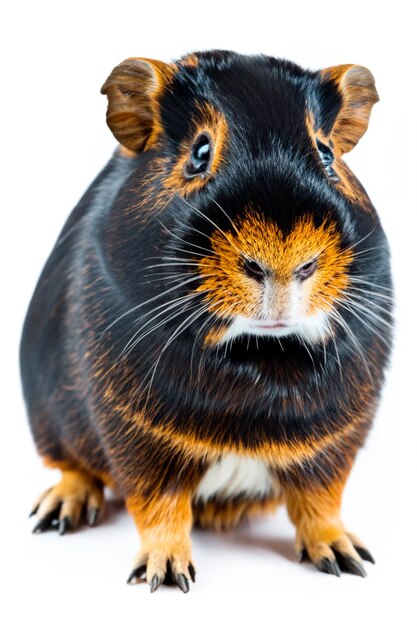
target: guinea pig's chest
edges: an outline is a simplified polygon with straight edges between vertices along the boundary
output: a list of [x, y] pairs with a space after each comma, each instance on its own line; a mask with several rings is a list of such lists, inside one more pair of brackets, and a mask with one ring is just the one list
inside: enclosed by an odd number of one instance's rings
[[268, 484], [270, 474], [261, 462], [250, 457], [252, 452], [263, 445], [290, 444], [296, 441], [301, 443], [322, 437], [339, 428], [341, 415], [336, 405], [342, 388], [332, 391], [332, 377], [326, 378], [325, 371], [318, 370], [315, 377], [313, 367], [305, 368], [302, 377], [290, 367], [275, 374], [273, 360], [271, 373], [258, 369], [257, 373], [242, 366], [216, 367], [204, 369], [203, 364], [197, 376], [185, 368], [181, 355], [176, 355], [175, 366], [168, 368], [162, 363], [153, 380], [152, 397], [155, 401], [154, 410], [148, 413], [148, 419], [154, 428], [173, 431], [185, 449], [191, 441], [214, 454], [221, 447], [237, 454], [238, 450], [247, 451], [247, 457], [223, 456], [210, 470], [201, 487], [202, 492], [211, 489], [210, 485], [223, 481], [237, 483], [242, 480], [253, 491], [253, 485]]
[[280, 491], [278, 480], [265, 461], [247, 456], [228, 453], [221, 457], [208, 468], [199, 483], [194, 496], [195, 500], [204, 501], [214, 498], [222, 501], [238, 497], [257, 499], [279, 495]]

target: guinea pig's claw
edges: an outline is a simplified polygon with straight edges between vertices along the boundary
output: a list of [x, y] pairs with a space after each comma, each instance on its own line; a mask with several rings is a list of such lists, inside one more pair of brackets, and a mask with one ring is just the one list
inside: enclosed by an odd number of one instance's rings
[[[184, 593], [188, 593], [190, 588], [189, 581], [195, 582], [195, 569], [191, 561], [188, 566], [189, 579], [186, 574], [180, 571], [174, 571], [170, 560], [166, 560], [166, 572], [163, 574], [154, 574], [150, 582], [150, 592], [154, 593], [162, 584], [167, 585], [175, 585]], [[127, 580], [127, 584], [136, 584], [142, 582], [146, 582], [147, 565], [142, 563], [132, 570]]]
[[365, 578], [367, 575], [366, 571], [361, 563], [355, 559], [349, 556], [340, 553], [334, 550], [338, 564], [341, 570]]
[[45, 531], [56, 527], [56, 516], [58, 512], [54, 511], [40, 519], [34, 527], [32, 531], [33, 534], [39, 534], [45, 532]]
[[104, 507], [103, 484], [96, 479], [82, 471], [62, 471], [62, 480], [56, 485], [43, 492], [33, 506], [30, 516], [37, 514], [39, 520], [33, 530], [36, 535], [50, 529], [56, 529], [60, 535], [65, 535], [69, 529], [73, 530], [77, 528], [85, 515], [87, 523], [91, 526], [95, 525], [102, 513]]
[[357, 552], [361, 558], [365, 561], [367, 561], [375, 565], [375, 561], [373, 557], [369, 551], [365, 548], [360, 546], [355, 545], [354, 547]]
[[95, 526], [99, 517], [101, 512], [99, 508], [92, 508], [87, 511], [87, 522], [90, 527]]
[[183, 573], [179, 573], [174, 575], [174, 579], [176, 584], [183, 592], [183, 593], [187, 593], [189, 590], [189, 584], [188, 580], [184, 574]]
[[28, 517], [30, 518], [34, 516], [36, 513], [39, 507], [39, 504], [37, 505], [33, 508], [32, 508], [31, 512], [30, 512]]
[[364, 578], [368, 575], [361, 560], [375, 562], [371, 554], [359, 538], [351, 533], [343, 532], [332, 542], [327, 542], [325, 535], [321, 540], [315, 535], [313, 540], [303, 528], [303, 536], [299, 536], [296, 544], [298, 548], [300, 562], [306, 557], [316, 566], [319, 571], [339, 577], [343, 571]]
[[152, 579], [150, 585], [150, 592], [153, 593], [160, 587], [163, 582], [163, 579], [159, 577], [155, 574]]
[[304, 547], [298, 554], [298, 562], [301, 563], [306, 562], [304, 561], [308, 560], [308, 554], [306, 549]]
[[195, 582], [196, 574], [195, 569], [192, 563], [189, 563], [188, 568], [190, 576], [191, 579], [194, 584]]
[[140, 566], [134, 569], [133, 570], [130, 574], [127, 580], [128, 585], [129, 584], [135, 584], [140, 581], [144, 582], [145, 581], [143, 577], [144, 574], [146, 574], [146, 565], [140, 565]]
[[337, 562], [332, 560], [325, 556], [324, 558], [316, 562], [315, 564], [318, 570], [325, 573], [332, 574], [338, 577], [341, 577], [341, 572]]
[[70, 530], [71, 524], [70, 517], [66, 516], [64, 518], [59, 520], [59, 524], [58, 529], [59, 534], [62, 535], [66, 533], [69, 528]]

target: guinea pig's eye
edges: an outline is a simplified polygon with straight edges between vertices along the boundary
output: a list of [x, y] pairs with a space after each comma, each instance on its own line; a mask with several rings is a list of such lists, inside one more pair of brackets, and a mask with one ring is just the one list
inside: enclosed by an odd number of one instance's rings
[[313, 275], [317, 268], [317, 258], [306, 263], [300, 267], [296, 270], [295, 275], [299, 280], [304, 280], [308, 278]]
[[198, 175], [204, 174], [208, 169], [211, 162], [212, 150], [212, 144], [210, 136], [206, 133], [201, 133], [195, 140], [192, 146], [189, 158], [184, 167], [184, 174], [186, 178], [192, 178]]
[[330, 147], [326, 145], [317, 139], [316, 142], [319, 154], [325, 170], [331, 180], [338, 181], [339, 179], [332, 166], [334, 161], [334, 156], [333, 152]]
[[250, 259], [244, 258], [242, 263], [242, 267], [245, 274], [249, 277], [254, 279], [258, 281], [263, 280], [265, 276], [265, 272], [263, 268], [256, 262]]

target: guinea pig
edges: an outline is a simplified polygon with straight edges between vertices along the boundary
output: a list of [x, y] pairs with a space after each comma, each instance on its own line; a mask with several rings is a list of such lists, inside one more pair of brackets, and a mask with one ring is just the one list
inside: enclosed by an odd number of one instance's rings
[[296, 553], [325, 573], [367, 575], [362, 561], [374, 561], [364, 543], [344, 527], [340, 512], [343, 491], [357, 453], [366, 439], [377, 407], [392, 344], [392, 288], [388, 244], [376, 212], [366, 192], [342, 159], [366, 131], [372, 106], [378, 101], [374, 78], [365, 66], [345, 65], [310, 72], [291, 62], [263, 55], [249, 56], [219, 50], [190, 54], [173, 63], [132, 57], [114, 68], [101, 90], [108, 98], [107, 123], [120, 145], [69, 217], [44, 268], [29, 307], [21, 341], [21, 377], [34, 440], [45, 465], [62, 470], [62, 480], [39, 497], [31, 511], [38, 516], [35, 534], [54, 527], [62, 535], [85, 521], [92, 526], [102, 517], [105, 485], [121, 494], [141, 536], [141, 548], [127, 582], [148, 581], [152, 593], [163, 583], [176, 585], [185, 593], [195, 577], [190, 535], [193, 524], [205, 528], [226, 529], [284, 504], [296, 529]]

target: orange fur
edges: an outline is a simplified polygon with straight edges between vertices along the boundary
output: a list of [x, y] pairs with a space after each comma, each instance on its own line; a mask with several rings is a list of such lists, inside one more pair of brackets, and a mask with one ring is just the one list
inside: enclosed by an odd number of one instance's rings
[[120, 145], [119, 148], [119, 155], [125, 158], [133, 158], [136, 156], [136, 152], [125, 147], [126, 146]]
[[78, 460], [75, 462], [65, 460], [59, 461], [47, 456], [43, 456], [42, 460], [45, 466], [49, 468], [61, 470], [63, 473], [66, 472], [80, 471], [87, 475], [90, 475], [92, 479], [99, 480], [108, 487], [114, 488], [115, 484], [113, 479], [109, 473], [97, 472], [89, 467], [81, 468]]
[[[217, 111], [209, 104], [205, 103], [204, 105], [196, 105], [197, 113], [193, 119], [189, 136], [184, 141], [179, 156], [173, 166], [167, 157], [155, 157], [149, 165], [148, 171], [140, 182], [144, 189], [153, 189], [158, 187], [158, 183], [162, 182], [162, 188], [153, 195], [152, 211], [156, 212], [162, 209], [177, 193], [185, 197], [203, 187], [222, 164], [228, 136], [227, 123], [223, 115]], [[212, 139], [214, 152], [209, 172], [202, 176], [197, 176], [192, 179], [187, 179], [184, 175], [184, 167], [189, 157], [192, 144], [194, 140], [201, 132], [208, 132]], [[144, 198], [138, 203], [132, 205], [128, 210], [136, 214], [139, 219], [144, 219], [149, 210], [149, 197], [146, 193]]]
[[216, 328], [211, 328], [206, 334], [204, 338], [204, 346], [214, 346], [218, 344], [228, 329], [228, 326], [225, 324], [223, 324]]
[[71, 526], [75, 528], [79, 524], [84, 508], [95, 509], [101, 512], [104, 504], [103, 489], [101, 481], [97, 480], [86, 472], [66, 469], [62, 471], [62, 478], [55, 486], [42, 493], [34, 505], [33, 509], [37, 511], [37, 515], [41, 518], [47, 517], [59, 508], [59, 519], [63, 520], [68, 517], [71, 521]]
[[[217, 444], [214, 439], [208, 440], [198, 437], [191, 431], [180, 431], [169, 424], [158, 425], [152, 422], [152, 405], [148, 405], [146, 415], [132, 405], [127, 397], [122, 399], [117, 386], [126, 384], [133, 375], [123, 361], [109, 365], [105, 355], [96, 355], [95, 371], [102, 372], [98, 377], [96, 383], [100, 388], [101, 396], [105, 402], [106, 411], [110, 412], [129, 425], [129, 430], [134, 438], [136, 430], [143, 430], [154, 438], [170, 445], [173, 451], [193, 460], [214, 459], [226, 453], [247, 454], [257, 458], [262, 458], [269, 463], [287, 469], [294, 465], [310, 459], [332, 445], [344, 440], [356, 431], [374, 409], [374, 403], [364, 403], [362, 398], [372, 398], [372, 385], [371, 380], [358, 387], [357, 402], [352, 404], [346, 422], [340, 425], [340, 429], [318, 439], [310, 439], [304, 442], [277, 443], [271, 442], [253, 443], [253, 447], [244, 446], [234, 442]], [[313, 401], [311, 405], [311, 412], [319, 410]], [[345, 377], [354, 376], [354, 372], [346, 372]], [[300, 399], [300, 411], [304, 400]], [[371, 371], [373, 366], [372, 359], [370, 365]], [[239, 405], [239, 396], [235, 401]]]
[[170, 561], [174, 572], [181, 572], [186, 574], [191, 561], [191, 542], [190, 535], [192, 523], [191, 495], [187, 493], [178, 493], [167, 495], [159, 494], [147, 499], [139, 495], [136, 495], [126, 499], [126, 505], [128, 510], [133, 517], [141, 537], [141, 549], [135, 561], [135, 567], [145, 564], [147, 565], [146, 574], [147, 581], [150, 583], [155, 575], [164, 578], [167, 570], [167, 561]]
[[197, 291], [210, 290], [205, 298], [211, 311], [215, 311], [220, 317], [228, 312], [254, 318], [261, 317], [262, 295], [262, 286], [244, 275], [240, 267], [242, 255], [263, 263], [271, 272], [276, 282], [281, 288], [279, 294], [282, 301], [277, 303], [277, 308], [285, 306], [294, 272], [298, 267], [312, 259], [318, 257], [318, 267], [313, 277], [303, 283], [301, 289], [304, 315], [309, 315], [321, 311], [329, 311], [333, 300], [341, 295], [348, 284], [347, 269], [354, 255], [349, 251], [342, 251], [340, 247], [340, 237], [333, 223], [325, 223], [315, 228], [312, 218], [307, 217], [297, 222], [292, 231], [285, 237], [275, 223], [259, 216], [252, 211], [247, 211], [241, 222], [225, 234], [215, 231], [211, 239], [214, 255], [198, 260], [200, 276], [205, 277]]
[[[359, 206], [366, 211], [375, 212], [370, 200], [365, 191], [342, 158], [336, 151], [334, 160], [332, 167], [339, 179], [331, 182], [341, 191], [341, 193], [352, 202]], [[306, 127], [314, 150], [318, 149], [316, 142], [317, 139], [329, 147], [334, 148], [334, 143], [330, 135], [327, 135], [315, 124], [314, 117], [311, 111], [307, 111], [306, 116]]]
[[365, 191], [341, 157], [335, 157], [333, 164], [333, 168], [339, 179], [335, 184], [342, 193], [346, 197], [353, 203], [361, 207], [364, 211], [375, 212], [371, 202]]
[[338, 156], [351, 150], [367, 130], [370, 114], [372, 107], [379, 99], [373, 75], [367, 68], [356, 65], [348, 64], [327, 68], [321, 72], [323, 80], [329, 80], [336, 83], [342, 96], [343, 103], [331, 132], [331, 138], [334, 143], [335, 153]]
[[108, 96], [107, 123], [118, 141], [128, 149], [134, 151], [152, 149], [162, 135], [159, 106], [159, 99], [164, 89], [168, 87], [177, 69], [176, 65], [145, 58], [129, 58], [116, 66], [100, 91]]
[[252, 518], [265, 515], [274, 512], [278, 506], [282, 503], [282, 497], [272, 497], [261, 500], [230, 500], [222, 503], [212, 500], [203, 504], [197, 502], [193, 508], [195, 524], [202, 528], [213, 529], [217, 531], [226, 530], [237, 526]]
[[298, 553], [305, 547], [313, 561], [319, 561], [324, 558], [335, 559], [330, 547], [345, 537], [345, 530], [340, 517], [341, 501], [345, 480], [329, 484], [325, 489], [317, 489], [313, 491], [303, 490], [287, 487], [285, 494], [288, 513], [297, 530], [296, 547]]
[[194, 54], [190, 54], [184, 58], [179, 61], [179, 64], [186, 67], [190, 67], [193, 68], [198, 66], [199, 60], [198, 62], [198, 57]]

